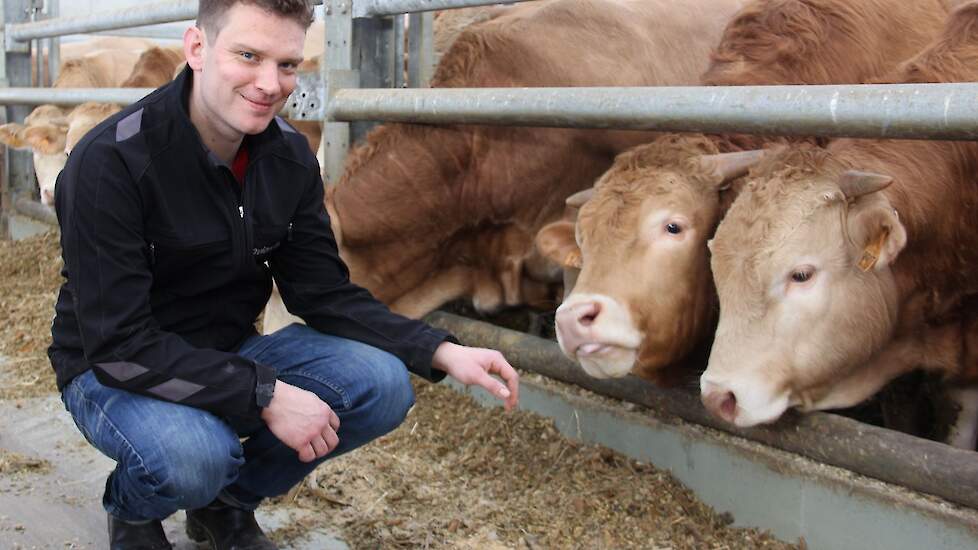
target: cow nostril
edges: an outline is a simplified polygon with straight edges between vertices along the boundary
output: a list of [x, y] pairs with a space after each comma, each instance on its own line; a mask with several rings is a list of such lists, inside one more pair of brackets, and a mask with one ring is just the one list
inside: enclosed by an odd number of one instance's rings
[[736, 417], [737, 400], [733, 392], [728, 391], [724, 396], [720, 402], [719, 409], [722, 417], [731, 421]]
[[587, 311], [581, 314], [578, 320], [582, 326], [589, 326], [595, 322], [601, 311], [601, 307], [599, 303], [590, 304], [590, 306]]

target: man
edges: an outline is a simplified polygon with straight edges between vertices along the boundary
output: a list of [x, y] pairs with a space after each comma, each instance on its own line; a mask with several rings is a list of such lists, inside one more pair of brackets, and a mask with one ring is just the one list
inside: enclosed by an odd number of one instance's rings
[[[197, 26], [185, 31], [184, 50], [189, 66], [177, 79], [94, 128], [74, 149], [58, 182], [56, 197], [66, 278], [57, 303], [50, 357], [65, 404], [88, 441], [118, 463], [107, 481], [104, 496], [112, 548], [170, 548], [159, 521], [180, 509], [187, 509], [187, 535], [214, 548], [275, 548], [255, 522], [253, 511], [264, 498], [285, 493], [327, 457], [347, 452], [397, 427], [414, 401], [407, 370], [436, 382], [447, 374], [466, 384], [478, 384], [513, 407], [518, 401], [518, 375], [497, 351], [460, 347], [448, 333], [394, 314], [349, 280], [325, 213], [319, 168], [303, 137], [275, 116], [295, 85], [305, 32], [313, 16], [306, 0], [200, 0]], [[291, 326], [269, 336], [258, 336], [251, 326], [269, 296], [273, 275], [288, 308], [309, 324]]]

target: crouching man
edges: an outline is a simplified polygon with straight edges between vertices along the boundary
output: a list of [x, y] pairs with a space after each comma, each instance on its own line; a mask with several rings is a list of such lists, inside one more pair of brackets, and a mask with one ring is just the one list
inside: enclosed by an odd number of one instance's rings
[[[185, 508], [188, 536], [218, 549], [275, 549], [254, 520], [254, 511], [263, 499], [285, 493], [324, 460], [354, 449], [398, 427], [414, 400], [408, 371], [437, 382], [447, 374], [463, 383], [481, 385], [512, 408], [518, 401], [518, 375], [497, 351], [459, 346], [450, 334], [395, 314], [349, 280], [324, 208], [320, 169], [304, 138], [276, 115], [293, 89], [312, 12], [306, 0], [200, 0], [197, 25], [185, 31], [184, 48], [188, 66], [177, 79], [97, 126], [75, 147], [58, 182], [56, 196], [66, 279], [58, 298], [49, 354], [66, 407], [89, 442], [118, 463], [104, 486], [111, 549], [169, 548], [160, 520]], [[269, 296], [273, 277], [289, 310], [307, 322], [261, 337], [252, 327]]]

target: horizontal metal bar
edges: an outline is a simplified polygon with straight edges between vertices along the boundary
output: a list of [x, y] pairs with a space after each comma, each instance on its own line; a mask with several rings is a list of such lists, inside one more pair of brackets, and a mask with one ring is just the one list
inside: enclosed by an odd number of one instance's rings
[[929, 84], [794, 86], [583, 88], [383, 89], [338, 90], [330, 100], [326, 112], [330, 120], [345, 121], [370, 120], [418, 123], [444, 123], [671, 131], [734, 132], [755, 134], [869, 137], [927, 139], [978, 139], [978, 83], [954, 83], [950, 84]]
[[14, 204], [15, 208], [19, 213], [32, 219], [41, 222], [54, 226], [58, 226], [58, 221], [57, 216], [53, 209], [36, 201], [23, 197], [19, 197]]
[[[189, 20], [197, 18], [198, 0], [171, 0], [95, 13], [83, 16], [55, 18], [29, 23], [10, 24], [6, 26], [6, 33], [10, 40], [19, 41], [27, 41], [32, 39], [57, 36], [88, 33], [131, 27]], [[314, 0], [312, 4], [321, 4], [322, 0]]]
[[[0, 88], [0, 105], [13, 104], [18, 105], [36, 105], [43, 104], [76, 105], [88, 102], [111, 103], [126, 105], [132, 104], [155, 90], [151, 88]], [[321, 120], [321, 116], [312, 116], [321, 112], [321, 107], [317, 102], [319, 96], [303, 96], [293, 93], [295, 108], [292, 100], [286, 102], [280, 114], [286, 117], [301, 120]], [[318, 78], [318, 73], [303, 73], [299, 76], [305, 79]], [[320, 91], [321, 87], [311, 87], [312, 91]], [[303, 109], [313, 109], [307, 113]]]
[[842, 468], [973, 508], [978, 508], [978, 454], [898, 432], [869, 425], [831, 413], [788, 414], [775, 425], [740, 429], [712, 417], [702, 405], [698, 395], [678, 389], [667, 390], [633, 377], [618, 379], [597, 379], [587, 376], [582, 369], [563, 355], [555, 342], [481, 322], [442, 312], [435, 312], [425, 317], [426, 322], [455, 334], [463, 344], [501, 350], [514, 366], [582, 387], [600, 394], [645, 406], [655, 411], [657, 416], [674, 416], [693, 423], [703, 425]]
[[198, 6], [197, 0], [172, 0], [169, 1], [105, 11], [82, 16], [54, 18], [36, 22], [7, 25], [7, 33], [10, 38], [17, 41], [24, 41], [37, 38], [86, 33], [123, 28], [188, 20], [196, 17]]
[[353, 0], [353, 15], [358, 18], [419, 12], [499, 4], [509, 4], [523, 1], [525, 0]]
[[151, 88], [0, 88], [0, 105], [7, 104], [22, 104], [31, 105], [44, 104], [75, 105], [87, 102], [130, 104], [135, 102], [153, 91]]

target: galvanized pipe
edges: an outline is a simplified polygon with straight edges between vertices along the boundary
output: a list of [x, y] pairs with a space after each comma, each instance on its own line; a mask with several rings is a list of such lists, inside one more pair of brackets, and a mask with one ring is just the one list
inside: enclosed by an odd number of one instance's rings
[[28, 105], [47, 104], [74, 105], [92, 101], [106, 103], [131, 104], [153, 91], [151, 88], [0, 88], [0, 105], [7, 104]]
[[978, 83], [955, 83], [951, 84], [921, 84], [798, 86], [577, 88], [542, 88], [424, 89], [390, 90], [377, 89], [337, 90], [330, 99], [327, 110], [328, 120], [375, 120], [418, 123], [448, 123], [671, 131], [734, 132], [757, 134], [839, 136], [878, 138], [949, 139], [969, 140], [978, 138]]
[[57, 216], [53, 209], [38, 202], [24, 197], [19, 197], [15, 202], [15, 209], [21, 214], [37, 221], [58, 227], [58, 221]]
[[358, 18], [399, 14], [479, 6], [499, 4], [511, 4], [525, 0], [353, 0], [353, 16]]
[[434, 312], [424, 319], [431, 324], [455, 334], [463, 344], [500, 350], [515, 367], [576, 385], [597, 393], [648, 407], [656, 417], [667, 422], [677, 418], [723, 431], [851, 471], [978, 509], [978, 453], [861, 423], [855, 420], [828, 413], [788, 414], [774, 425], [740, 429], [712, 417], [701, 404], [698, 395], [688, 391], [663, 389], [637, 378], [597, 379], [587, 376], [582, 369], [563, 355], [555, 342], [485, 323], [442, 312]]
[[[8, 39], [21, 42], [33, 39], [74, 34], [78, 34], [187, 20], [196, 18], [199, 0], [172, 0], [132, 7], [94, 13], [90, 15], [66, 18], [55, 18], [37, 22], [7, 25], [6, 31]], [[321, 4], [322, 0], [314, 0], [312, 4]]]

